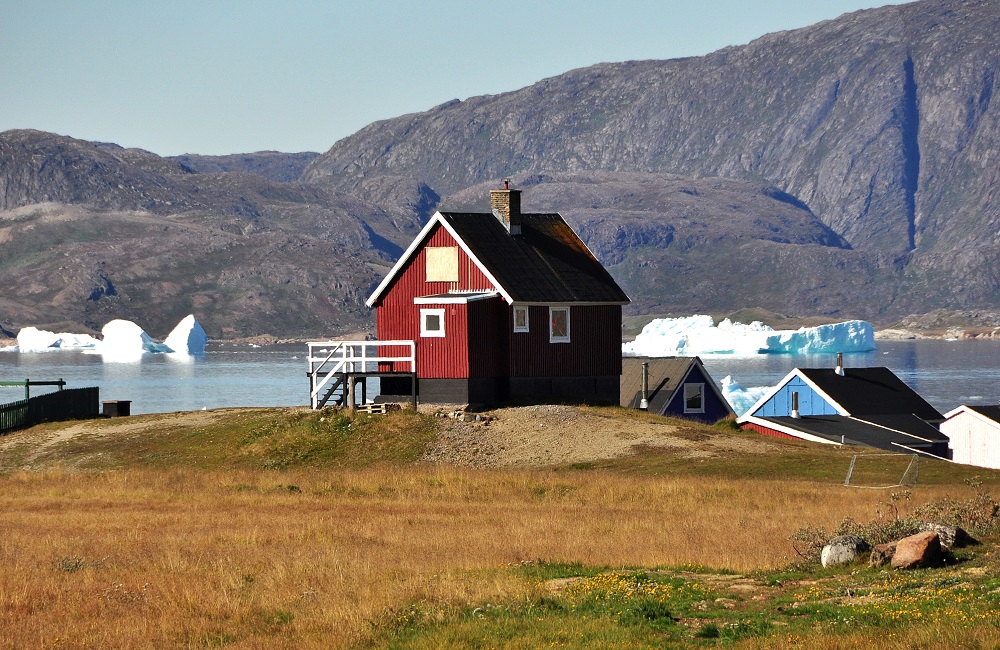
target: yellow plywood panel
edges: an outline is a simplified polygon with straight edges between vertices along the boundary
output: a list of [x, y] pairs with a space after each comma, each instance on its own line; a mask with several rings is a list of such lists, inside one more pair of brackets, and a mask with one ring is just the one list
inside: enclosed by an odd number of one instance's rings
[[426, 282], [436, 282], [440, 281], [451, 282], [457, 282], [459, 278], [458, 253], [458, 247], [426, 247]]

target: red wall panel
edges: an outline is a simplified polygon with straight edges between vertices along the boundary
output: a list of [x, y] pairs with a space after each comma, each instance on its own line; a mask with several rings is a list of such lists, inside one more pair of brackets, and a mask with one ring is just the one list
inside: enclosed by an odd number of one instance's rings
[[[549, 343], [549, 309], [545, 306], [533, 306], [529, 308], [529, 333], [512, 333], [510, 347], [511, 377], [595, 376], [621, 375], [621, 307], [617, 305], [604, 306], [572, 306], [570, 314], [570, 343]], [[512, 309], [508, 317], [509, 327], [512, 331]]]
[[744, 423], [740, 427], [745, 430], [751, 430], [765, 436], [784, 439], [792, 439], [794, 440], [801, 439], [776, 430], [752, 423]]
[[[377, 335], [380, 340], [416, 340], [418, 377], [435, 378], [460, 378], [469, 376], [468, 325], [467, 305], [415, 305], [412, 300], [416, 297], [441, 294], [457, 290], [494, 290], [493, 285], [463, 251], [459, 249], [459, 282], [426, 282], [426, 246], [457, 246], [457, 242], [444, 228], [437, 226], [430, 234], [426, 243], [400, 271], [375, 306]], [[445, 308], [445, 337], [420, 337], [420, 312], [420, 308]]]

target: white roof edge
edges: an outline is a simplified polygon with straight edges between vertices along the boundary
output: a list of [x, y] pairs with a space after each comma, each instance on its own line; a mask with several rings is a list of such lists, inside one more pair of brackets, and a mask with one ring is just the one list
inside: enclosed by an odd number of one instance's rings
[[839, 415], [850, 417], [850, 413], [834, 400], [824, 391], [803, 373], [800, 368], [794, 368], [783, 378], [776, 384], [774, 388], [759, 399], [737, 422], [741, 423], [744, 417], [748, 417], [774, 396], [784, 387], [787, 382], [791, 380], [794, 376], [798, 376], [802, 381], [816, 392], [821, 395], [837, 410]]
[[777, 393], [784, 385], [788, 381], [797, 374], [797, 369], [793, 369], [782, 378], [771, 390], [766, 393], [741, 416], [738, 418], [737, 423], [741, 423], [750, 420], [744, 418], [750, 418], [752, 414], [761, 407]]
[[995, 425], [1000, 424], [998, 421], [976, 410], [974, 405], [969, 405], [963, 404], [945, 414], [942, 424], [953, 417], [964, 412], [986, 423]]
[[968, 406], [964, 404], [959, 406], [944, 414], [944, 419], [949, 419], [954, 416], [969, 409]]
[[922, 455], [932, 459], [941, 460], [958, 465], [954, 460], [932, 454], [924, 450], [916, 449], [890, 440], [890, 444], [897, 446], [910, 452], [916, 455]]
[[793, 437], [813, 442], [842, 446], [840, 443], [784, 426], [763, 418], [759, 418], [751, 416], [747, 417], [746, 416], [738, 421], [740, 424], [749, 423], [775, 430]]
[[513, 302], [512, 298], [480, 260], [475, 256], [464, 241], [445, 219], [440, 210], [435, 212], [424, 227], [400, 257], [390, 271], [365, 302], [366, 306], [371, 308], [401, 269], [409, 260], [413, 254], [421, 245], [435, 224], [440, 224], [455, 240], [459, 246], [494, 286], [498, 292], [509, 305]]
[[366, 301], [366, 306], [370, 308], [378, 298], [398, 272], [405, 264], [413, 253], [419, 246], [435, 224], [442, 221], [442, 217], [440, 211], [436, 211], [407, 248]]
[[890, 431], [925, 442], [931, 443], [940, 442], [940, 440], [934, 440], [922, 437], [918, 435], [897, 429], [868, 420], [852, 416], [847, 419], [873, 426]]
[[732, 407], [716, 385], [714, 380], [703, 364], [699, 356], [692, 357], [693, 363], [689, 367], [684, 377], [678, 386], [682, 385], [690, 374], [693, 368], [697, 365], [710, 388], [716, 396], [727, 409], [730, 414], [737, 415]]

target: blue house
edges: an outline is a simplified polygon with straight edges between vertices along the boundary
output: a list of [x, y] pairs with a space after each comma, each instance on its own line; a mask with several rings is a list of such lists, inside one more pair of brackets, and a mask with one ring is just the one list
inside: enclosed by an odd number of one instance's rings
[[839, 366], [835, 369], [797, 368], [793, 370], [737, 421], [743, 427], [771, 437], [803, 439], [821, 443], [859, 445], [900, 452], [917, 452], [948, 458], [948, 439], [937, 427], [944, 417], [886, 367], [846, 368]]
[[642, 365], [648, 363], [648, 389], [647, 393], [648, 411], [662, 415], [691, 419], [707, 423], [713, 423], [721, 419], [735, 414], [698, 357], [624, 357], [620, 386], [621, 406], [639, 409], [642, 398]]

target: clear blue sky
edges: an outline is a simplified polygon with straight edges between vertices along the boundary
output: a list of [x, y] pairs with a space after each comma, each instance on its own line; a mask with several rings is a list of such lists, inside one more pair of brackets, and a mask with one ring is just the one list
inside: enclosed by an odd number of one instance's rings
[[31, 128], [147, 149], [162, 155], [186, 153], [221, 154], [270, 149], [284, 151], [325, 151], [336, 141], [374, 121], [429, 108], [451, 99], [505, 92], [566, 71], [600, 62], [702, 55], [728, 45], [745, 43], [766, 33], [805, 26], [855, 10], [899, 2], [880, 0], [550, 0], [483, 2], [473, 0], [243, 1], [187, 0], [0, 0], [0, 129]]

